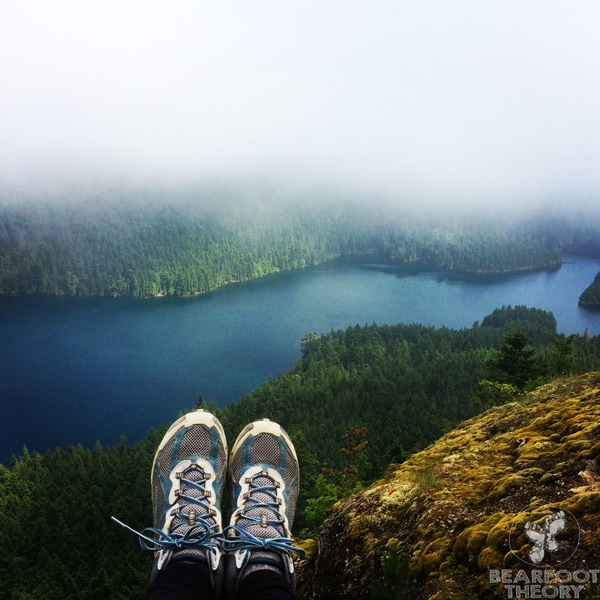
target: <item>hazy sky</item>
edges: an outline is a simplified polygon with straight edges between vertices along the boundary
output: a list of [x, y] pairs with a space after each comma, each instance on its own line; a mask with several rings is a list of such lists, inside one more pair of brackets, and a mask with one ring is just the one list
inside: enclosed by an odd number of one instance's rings
[[404, 195], [439, 198], [462, 198], [484, 202], [500, 199], [518, 203], [566, 193], [598, 198], [600, 183], [600, 1], [568, 0], [413, 0], [409, 1], [289, 0], [224, 1], [220, 0], [13, 0], [0, 6], [0, 175], [9, 180], [36, 172], [66, 174], [84, 169], [97, 172], [200, 179], [210, 174], [280, 174], [301, 180], [329, 178], [337, 182], [387, 188]]

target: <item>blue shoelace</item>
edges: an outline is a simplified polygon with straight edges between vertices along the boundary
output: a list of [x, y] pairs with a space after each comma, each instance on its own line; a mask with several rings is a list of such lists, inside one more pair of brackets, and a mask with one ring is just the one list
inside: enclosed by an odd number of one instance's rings
[[[304, 558], [304, 551], [294, 546], [292, 538], [286, 536], [258, 537], [248, 532], [246, 528], [253, 525], [270, 526], [278, 530], [283, 529], [284, 521], [279, 511], [279, 503], [277, 495], [277, 487], [272, 478], [264, 473], [256, 474], [255, 479], [259, 477], [268, 479], [272, 481], [272, 485], [257, 485], [254, 480], [250, 482], [250, 491], [246, 500], [246, 504], [240, 513], [240, 518], [251, 522], [243, 527], [235, 525], [227, 527], [224, 532], [223, 549], [228, 552], [239, 550], [253, 550], [260, 549], [291, 553], [295, 553]], [[267, 519], [264, 513], [260, 516], [249, 514], [251, 510], [258, 508], [266, 509], [272, 513], [275, 519]], [[269, 497], [268, 501], [258, 499], [254, 494], [263, 494]], [[231, 532], [235, 534], [231, 537], [225, 537]]]
[[[172, 550], [198, 548], [215, 551], [221, 549], [223, 540], [221, 532], [215, 530], [216, 525], [209, 524], [207, 519], [212, 518], [210, 505], [205, 501], [206, 491], [204, 486], [205, 478], [203, 477], [199, 482], [186, 479], [183, 474], [180, 476], [181, 486], [178, 496], [179, 503], [178, 512], [174, 517], [182, 520], [174, 529], [179, 528], [192, 518], [194, 523], [189, 523], [189, 528], [184, 534], [170, 533], [154, 527], [148, 527], [139, 532], [125, 524], [115, 517], [110, 517], [118, 524], [138, 536], [141, 548], [147, 551]], [[204, 508], [205, 514], [199, 515], [192, 511], [184, 514], [183, 510], [188, 504]], [[201, 491], [202, 495], [196, 498], [185, 494], [185, 489], [189, 490], [194, 489]]]
[[[126, 529], [138, 536], [140, 545], [144, 550], [152, 552], [160, 550], [171, 550], [197, 548], [203, 548], [207, 550], [219, 550], [222, 546], [222, 535], [219, 533], [211, 533], [211, 526], [201, 521], [196, 525], [192, 527], [183, 535], [172, 535], [160, 529], [152, 527], [148, 527], [139, 532], [119, 520], [113, 516], [111, 519]], [[155, 537], [150, 537], [152, 533]]]
[[[304, 558], [305, 552], [293, 545], [293, 538], [282, 536], [267, 537], [263, 538], [251, 534], [245, 528], [235, 525], [227, 527], [224, 532], [214, 531], [215, 525], [210, 525], [206, 519], [210, 516], [210, 506], [201, 498], [192, 497], [180, 492], [178, 497], [181, 502], [177, 516], [185, 521], [189, 519], [189, 515], [180, 511], [188, 504], [200, 505], [208, 512], [205, 516], [194, 515], [194, 523], [184, 534], [170, 533], [154, 527], [148, 527], [139, 532], [113, 516], [112, 520], [137, 536], [141, 547], [146, 551], [175, 550], [198, 548], [214, 551], [222, 550], [226, 552], [261, 549], [271, 551], [295, 553]], [[278, 510], [278, 501], [275, 484], [260, 486], [251, 482], [251, 491], [247, 499], [247, 503], [239, 516], [257, 525], [271, 526], [277, 529], [283, 528], [284, 522]], [[254, 508], [263, 508], [269, 510], [277, 518], [267, 520], [264, 515], [260, 517], [247, 513]], [[199, 483], [181, 477], [182, 489], [184, 483], [190, 487], [204, 491], [204, 487]], [[265, 501], [252, 497], [257, 493], [266, 494], [271, 500]], [[226, 537], [226, 533], [234, 531], [234, 537]], [[181, 527], [182, 523], [175, 528]]]

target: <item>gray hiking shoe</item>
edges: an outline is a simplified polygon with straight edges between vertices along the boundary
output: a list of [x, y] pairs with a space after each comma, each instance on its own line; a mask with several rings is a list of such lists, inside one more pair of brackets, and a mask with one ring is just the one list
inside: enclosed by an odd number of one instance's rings
[[217, 593], [221, 590], [223, 572], [222, 549], [223, 534], [221, 510], [221, 501], [227, 469], [227, 444], [221, 424], [210, 412], [198, 410], [187, 414], [180, 418], [168, 429], [155, 454], [151, 477], [153, 513], [154, 526], [135, 533], [139, 536], [142, 548], [155, 552], [156, 557], [152, 576], [165, 569], [171, 561], [199, 561], [207, 564]]
[[233, 493], [232, 497], [233, 509], [229, 527], [225, 530], [224, 550], [228, 551], [226, 592], [233, 597], [240, 581], [253, 572], [264, 570], [276, 571], [285, 577], [293, 587], [295, 582], [294, 569], [291, 553], [303, 555], [303, 551], [294, 547], [291, 531], [299, 489], [299, 464], [293, 444], [282, 427], [267, 419], [251, 423], [245, 427], [235, 442], [230, 456], [229, 471]]

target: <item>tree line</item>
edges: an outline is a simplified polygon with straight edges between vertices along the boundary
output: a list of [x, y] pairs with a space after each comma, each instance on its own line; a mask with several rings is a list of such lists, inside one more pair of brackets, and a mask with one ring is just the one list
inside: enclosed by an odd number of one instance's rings
[[[301, 462], [302, 485], [295, 526], [297, 534], [314, 535], [329, 506], [337, 499], [378, 477], [392, 463], [401, 461], [465, 419], [495, 403], [518, 399], [524, 391], [559, 375], [600, 369], [600, 337], [557, 335], [555, 317], [547, 311], [519, 306], [500, 308], [469, 328], [458, 330], [401, 324], [356, 326], [322, 335], [306, 335], [300, 362], [287, 373], [272, 379], [238, 401], [220, 409], [200, 396], [197, 404], [218, 414], [231, 441], [248, 421], [266, 417], [280, 422], [292, 436]], [[149, 475], [153, 454], [168, 424], [159, 425], [140, 441], [107, 447], [55, 449], [43, 453], [24, 451], [7, 466], [0, 466], [0, 577], [3, 583], [0, 598], [20, 599], [107, 598], [144, 598], [152, 559], [140, 550], [136, 538], [110, 521], [112, 514], [138, 530], [151, 523]]]
[[565, 251], [600, 256], [597, 240], [600, 227], [543, 215], [515, 222], [503, 218], [489, 219], [461, 214], [417, 215], [389, 205], [339, 199], [322, 201], [318, 196], [282, 200], [257, 194], [247, 199], [240, 193], [205, 191], [179, 198], [124, 190], [81, 199], [65, 198], [52, 201], [34, 199], [0, 200], [0, 294], [33, 294], [148, 297], [160, 295], [184, 296], [207, 292], [230, 282], [252, 279], [272, 273], [316, 265], [341, 256], [356, 255], [375, 257], [390, 264], [408, 264], [475, 273], [491, 273], [559, 267]]

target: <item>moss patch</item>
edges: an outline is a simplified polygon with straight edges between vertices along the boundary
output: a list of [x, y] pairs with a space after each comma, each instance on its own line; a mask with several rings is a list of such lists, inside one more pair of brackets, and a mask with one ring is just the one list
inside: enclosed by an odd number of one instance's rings
[[389, 547], [407, 560], [414, 598], [456, 599], [487, 598], [500, 593], [499, 586], [489, 584], [488, 569], [520, 568], [532, 545], [523, 528], [528, 518], [532, 523], [550, 507], [561, 508], [575, 516], [582, 531], [568, 568], [575, 569], [597, 568], [600, 546], [600, 373], [591, 373], [583, 376], [559, 380], [531, 392], [522, 402], [493, 408], [477, 418], [471, 419], [401, 465], [391, 468], [386, 476], [367, 489], [338, 504], [322, 529], [317, 556], [300, 567], [299, 574], [304, 569], [309, 584], [299, 591], [298, 598], [333, 599], [368, 598], [373, 578], [389, 567]]

